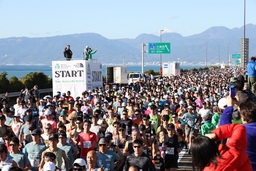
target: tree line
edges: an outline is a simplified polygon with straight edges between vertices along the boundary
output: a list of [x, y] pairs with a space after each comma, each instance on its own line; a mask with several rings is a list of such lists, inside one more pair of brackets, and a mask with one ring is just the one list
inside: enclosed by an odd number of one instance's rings
[[51, 88], [52, 88], [52, 79], [46, 75], [42, 72], [32, 72], [23, 77], [19, 79], [15, 76], [12, 77], [8, 79], [7, 77], [8, 73], [6, 72], [2, 72], [0, 75], [0, 93], [11, 92], [18, 92], [27, 87], [28, 89], [32, 89], [34, 85], [38, 85], [40, 89]]

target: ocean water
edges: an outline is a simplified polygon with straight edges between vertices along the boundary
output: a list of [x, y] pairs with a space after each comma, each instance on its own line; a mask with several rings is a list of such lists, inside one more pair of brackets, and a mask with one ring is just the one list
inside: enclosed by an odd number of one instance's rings
[[[4, 73], [2, 72], [7, 72], [7, 77], [8, 79], [14, 76], [18, 77], [16, 78], [21, 78], [26, 76], [27, 74], [35, 72], [42, 72], [46, 75], [50, 77], [52, 77], [52, 71], [51, 66], [43, 65], [0, 65], [0, 74]], [[127, 71], [130, 72], [141, 72], [141, 65], [127, 65]], [[159, 72], [159, 65], [147, 65], [145, 66], [144, 67], [144, 71], [146, 71], [150, 69], [152, 69], [156, 72]], [[198, 66], [192, 65], [194, 66], [185, 65], [181, 65], [181, 69], [186, 69], [199, 68], [203, 66]], [[105, 76], [106, 74], [106, 65], [103, 65], [102, 71], [102, 75]]]

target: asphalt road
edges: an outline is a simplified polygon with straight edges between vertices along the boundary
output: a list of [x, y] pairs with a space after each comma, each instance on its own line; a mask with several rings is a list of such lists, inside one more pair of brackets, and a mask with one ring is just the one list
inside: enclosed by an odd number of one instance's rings
[[[178, 171], [193, 171], [192, 164], [192, 159], [191, 155], [187, 154], [186, 149], [183, 149], [179, 154], [178, 167]], [[159, 165], [159, 161], [156, 161], [156, 165], [157, 171], [160, 171]]]

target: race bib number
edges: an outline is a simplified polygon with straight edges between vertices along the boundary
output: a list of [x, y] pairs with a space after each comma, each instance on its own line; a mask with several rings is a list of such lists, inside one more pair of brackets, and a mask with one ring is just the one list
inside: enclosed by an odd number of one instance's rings
[[166, 154], [173, 155], [174, 155], [174, 147], [168, 147], [166, 150]]
[[83, 147], [86, 148], [91, 148], [91, 141], [87, 141], [83, 142]]
[[30, 153], [29, 156], [31, 162], [30, 162], [33, 168], [34, 167], [38, 167], [40, 162], [39, 154], [37, 153]]

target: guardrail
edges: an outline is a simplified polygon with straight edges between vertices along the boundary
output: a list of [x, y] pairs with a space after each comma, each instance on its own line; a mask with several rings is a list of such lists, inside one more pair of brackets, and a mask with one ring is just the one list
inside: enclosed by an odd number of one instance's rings
[[[21, 92], [11, 92], [9, 93], [8, 91], [8, 97], [11, 98], [18, 97], [19, 96]], [[53, 89], [52, 91], [52, 88], [49, 88], [45, 89], [39, 89], [40, 94], [51, 93], [52, 93]], [[5, 97], [5, 93], [4, 93], [0, 95], [0, 99], [1, 98]]]

